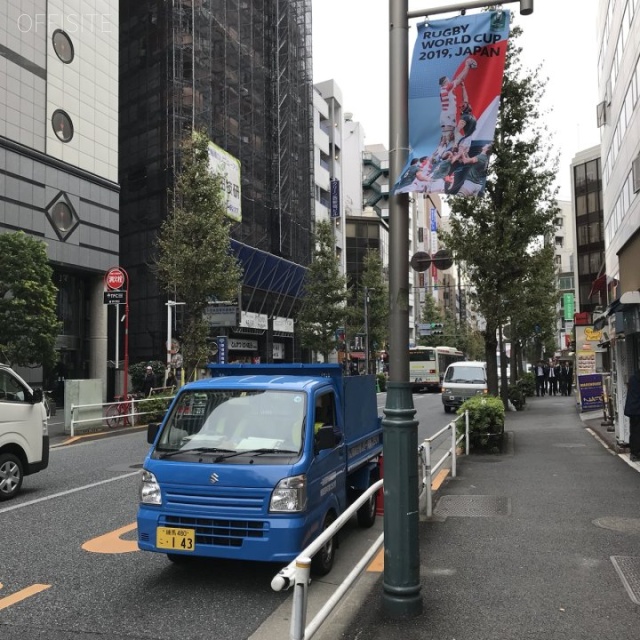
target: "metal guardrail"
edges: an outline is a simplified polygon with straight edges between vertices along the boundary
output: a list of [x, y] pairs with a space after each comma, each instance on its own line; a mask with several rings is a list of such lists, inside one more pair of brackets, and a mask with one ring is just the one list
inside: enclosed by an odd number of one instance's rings
[[[147, 398], [131, 398], [128, 400], [121, 400], [109, 403], [100, 403], [76, 405], [72, 404], [70, 410], [70, 437], [75, 437], [75, 430], [77, 425], [90, 425], [94, 426], [98, 425], [102, 426], [109, 417], [106, 414], [106, 410], [110, 407], [122, 405], [126, 403], [130, 403], [131, 411], [126, 413], [120, 413], [116, 416], [111, 416], [123, 419], [130, 418], [133, 424], [142, 416], [157, 412], [155, 411], [141, 411], [139, 407], [145, 403], [156, 402], [162, 398], [158, 395]], [[174, 396], [166, 396], [168, 406]]]
[[[432, 477], [445, 463], [450, 457], [451, 461], [451, 477], [457, 477], [457, 449], [461, 442], [465, 440], [465, 453], [469, 456], [469, 413], [467, 409], [465, 412], [449, 423], [442, 429], [425, 440], [418, 448], [418, 452], [422, 465], [422, 490], [419, 496], [419, 508], [421, 519], [426, 519], [423, 515], [426, 511], [426, 518], [431, 517], [433, 513], [433, 500]], [[432, 452], [433, 444], [445, 435], [450, 430], [450, 447], [436, 463], [432, 465]], [[463, 418], [465, 422], [465, 429], [464, 434], [457, 438], [457, 422]]]
[[[307, 616], [308, 589], [311, 579], [311, 562], [314, 555], [344, 526], [371, 495], [383, 487], [384, 479], [380, 479], [370, 487], [288, 565], [284, 568], [272, 579], [271, 586], [274, 591], [283, 591], [293, 587], [292, 617], [289, 636], [290, 640], [310, 640], [363, 571], [383, 544], [384, 534], [379, 536], [307, 626], [306, 620]], [[457, 447], [465, 440], [465, 453], [469, 455], [469, 415], [467, 410], [431, 437], [424, 440], [418, 448], [418, 459], [423, 470], [422, 491], [418, 499], [426, 502], [427, 517], [432, 515], [432, 489], [431, 482], [433, 474], [442, 467], [447, 459], [451, 457], [452, 467], [452, 476], [456, 476]], [[442, 458], [432, 465], [432, 445], [451, 430], [451, 445]], [[457, 438], [457, 421], [465, 419], [465, 433]]]

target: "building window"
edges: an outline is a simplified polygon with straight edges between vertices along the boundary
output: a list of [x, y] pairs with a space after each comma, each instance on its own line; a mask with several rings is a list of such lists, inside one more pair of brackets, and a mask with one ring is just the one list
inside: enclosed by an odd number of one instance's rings
[[69, 206], [64, 202], [58, 202], [54, 207], [51, 213], [53, 224], [61, 233], [65, 233], [71, 228], [74, 223], [74, 216]]
[[62, 110], [57, 110], [53, 113], [52, 120], [52, 125], [57, 138], [66, 143], [72, 139], [74, 132], [73, 125], [70, 118], [67, 113]]
[[556, 248], [563, 248], [563, 237], [557, 236], [555, 238], [555, 244]]
[[63, 63], [68, 64], [72, 62], [74, 58], [74, 50], [73, 45], [68, 35], [63, 31], [59, 29], [54, 31], [52, 38], [53, 47], [56, 54]]

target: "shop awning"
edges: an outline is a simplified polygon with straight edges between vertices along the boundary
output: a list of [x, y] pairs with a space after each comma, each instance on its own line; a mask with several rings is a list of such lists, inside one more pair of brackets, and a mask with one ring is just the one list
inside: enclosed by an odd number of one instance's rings
[[589, 293], [589, 298], [593, 297], [593, 296], [604, 291], [611, 286], [615, 286], [618, 282], [616, 279], [611, 277], [605, 273], [598, 276], [592, 283], [591, 289]]
[[606, 326], [608, 317], [617, 312], [623, 312], [635, 306], [640, 305], [640, 291], [630, 291], [624, 293], [618, 298], [611, 302], [605, 311], [593, 321], [594, 329], [599, 330], [603, 329]]

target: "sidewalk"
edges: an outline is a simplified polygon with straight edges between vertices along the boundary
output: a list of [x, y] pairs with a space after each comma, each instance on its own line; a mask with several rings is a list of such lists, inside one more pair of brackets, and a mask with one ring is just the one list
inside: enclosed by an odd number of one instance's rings
[[395, 620], [386, 615], [382, 573], [366, 571], [315, 637], [323, 640], [592, 640], [599, 638], [635, 640], [640, 637], [640, 465], [630, 462], [627, 454], [616, 455], [614, 434], [601, 425], [602, 413], [579, 415], [573, 397], [528, 398], [525, 411], [506, 414], [507, 447], [502, 455], [474, 454], [459, 461], [457, 478], [449, 478], [434, 498], [434, 516], [419, 526], [422, 614], [407, 620]]

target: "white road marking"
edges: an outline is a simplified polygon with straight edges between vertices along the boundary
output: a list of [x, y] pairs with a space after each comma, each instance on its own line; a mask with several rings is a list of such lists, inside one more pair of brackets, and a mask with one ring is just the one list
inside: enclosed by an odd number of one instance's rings
[[43, 497], [22, 503], [0, 509], [0, 514], [49, 500], [61, 497], [116, 481], [134, 476], [140, 474], [140, 470], [112, 478], [100, 481], [65, 491]]

